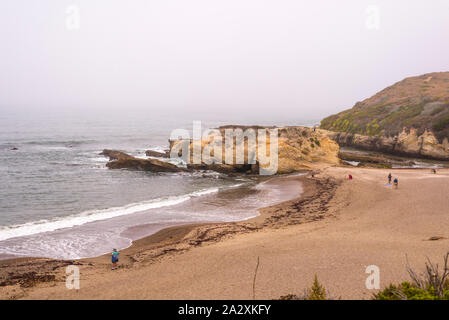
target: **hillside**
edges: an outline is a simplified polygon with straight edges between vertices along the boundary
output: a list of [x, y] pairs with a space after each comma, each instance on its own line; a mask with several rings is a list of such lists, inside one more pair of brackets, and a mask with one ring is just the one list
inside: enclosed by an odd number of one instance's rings
[[441, 144], [445, 138], [449, 138], [449, 72], [427, 73], [420, 76], [407, 78], [383, 90], [371, 97], [361, 102], [356, 103], [353, 108], [328, 117], [321, 121], [321, 128], [332, 131], [369, 136], [377, 136], [392, 137], [401, 134], [404, 130], [415, 129], [416, 135], [420, 136], [427, 131], [432, 132]]

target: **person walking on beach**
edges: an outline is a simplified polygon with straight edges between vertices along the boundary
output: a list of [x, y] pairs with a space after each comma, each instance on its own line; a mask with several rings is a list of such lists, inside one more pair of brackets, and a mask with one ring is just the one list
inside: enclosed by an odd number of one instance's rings
[[398, 187], [398, 178], [395, 178], [394, 181], [394, 185], [396, 190]]
[[389, 173], [388, 178], [388, 184], [391, 184], [392, 177], [391, 173]]
[[118, 269], [117, 268], [117, 264], [119, 260], [119, 252], [114, 248], [111, 255], [112, 266], [112, 270]]

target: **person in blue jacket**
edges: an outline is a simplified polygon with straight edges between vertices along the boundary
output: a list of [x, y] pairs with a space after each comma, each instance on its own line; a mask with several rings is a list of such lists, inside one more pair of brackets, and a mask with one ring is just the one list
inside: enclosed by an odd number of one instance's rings
[[112, 270], [118, 269], [117, 268], [117, 264], [119, 260], [119, 252], [114, 248], [111, 255], [112, 266]]

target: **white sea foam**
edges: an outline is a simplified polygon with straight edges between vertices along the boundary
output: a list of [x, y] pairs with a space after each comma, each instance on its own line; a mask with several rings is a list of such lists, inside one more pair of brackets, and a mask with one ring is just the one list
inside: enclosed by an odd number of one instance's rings
[[197, 197], [218, 192], [220, 190], [217, 188], [210, 188], [212, 189], [207, 189], [205, 190], [192, 193], [191, 192], [191, 196]]
[[99, 162], [104, 163], [109, 161], [108, 158], [104, 157], [93, 157], [95, 158], [90, 158], [91, 161], [95, 162]]
[[163, 153], [168, 149], [167, 147], [159, 146], [155, 146], [153, 147], [149, 147], [148, 150], [150, 150]]
[[153, 200], [130, 204], [125, 206], [108, 208], [108, 209], [86, 211], [80, 214], [49, 220], [42, 220], [18, 225], [6, 226], [0, 227], [0, 241], [12, 238], [32, 235], [41, 233], [54, 231], [60, 229], [78, 226], [91, 222], [108, 219], [112, 218], [144, 211], [151, 209], [164, 207], [179, 204], [192, 198], [202, 196], [213, 193], [218, 192], [220, 188], [211, 188], [190, 193], [185, 195], [154, 199]]

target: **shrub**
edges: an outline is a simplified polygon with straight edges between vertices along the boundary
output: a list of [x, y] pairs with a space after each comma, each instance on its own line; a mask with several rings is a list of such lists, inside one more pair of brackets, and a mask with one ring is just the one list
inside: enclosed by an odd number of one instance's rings
[[314, 281], [307, 298], [307, 300], [326, 300], [326, 291], [324, 287], [320, 284], [318, 280], [317, 275], [314, 276]]
[[449, 126], [449, 114], [447, 114], [437, 121], [433, 126], [433, 130], [438, 131], [440, 131], [444, 129]]
[[449, 300], [449, 268], [448, 263], [449, 251], [444, 258], [444, 267], [441, 273], [438, 264], [434, 264], [428, 260], [425, 264], [425, 272], [422, 274], [418, 274], [411, 268], [407, 261], [407, 270], [412, 281], [410, 282], [403, 282], [398, 285], [389, 284], [391, 285], [378, 293], [374, 295], [374, 299], [379, 300]]
[[326, 290], [323, 285], [321, 285], [318, 279], [317, 274], [316, 276], [315, 274], [313, 283], [311, 288], [306, 289], [302, 295], [290, 294], [289, 294], [285, 296], [282, 296], [278, 299], [283, 300], [328, 300], [332, 299], [329, 294]]
[[449, 300], [449, 290], [446, 290], [444, 296], [440, 297], [435, 293], [435, 289], [430, 286], [428, 288], [424, 289], [417, 288], [416, 286], [408, 282], [403, 282], [397, 286], [390, 283], [390, 286], [374, 296], [376, 300]]

